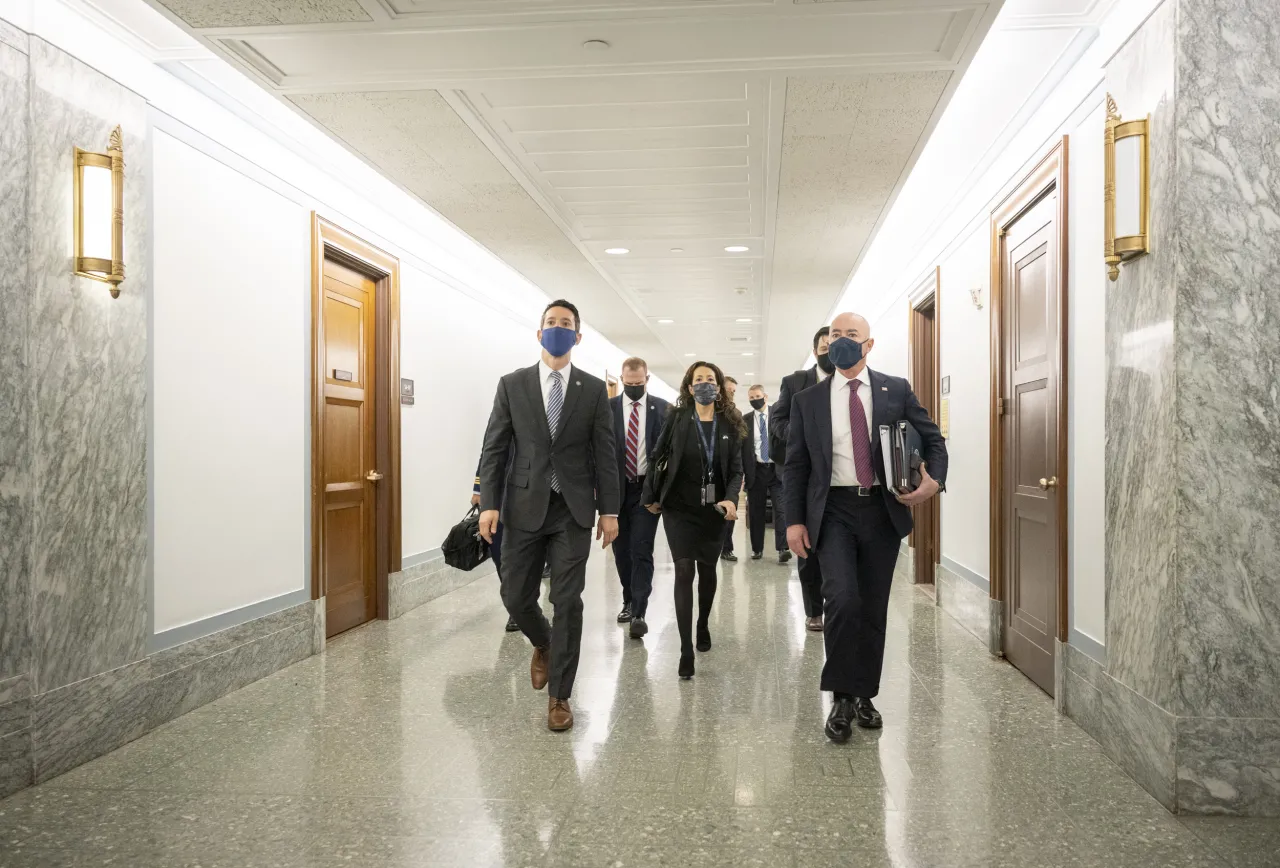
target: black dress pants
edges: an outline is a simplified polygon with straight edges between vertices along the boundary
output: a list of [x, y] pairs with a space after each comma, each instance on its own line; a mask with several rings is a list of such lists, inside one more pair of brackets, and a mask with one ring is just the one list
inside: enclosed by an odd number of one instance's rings
[[883, 660], [890, 589], [900, 547], [900, 538], [893, 525], [880, 489], [859, 497], [856, 488], [831, 488], [822, 521], [816, 554], [822, 570], [825, 623], [826, 662], [821, 676], [821, 690], [868, 698], [878, 695]]
[[625, 482], [619, 516], [619, 533], [612, 546], [616, 566], [623, 593], [624, 602], [632, 605], [633, 615], [644, 618], [652, 589], [654, 570], [654, 544], [660, 517], [648, 511], [641, 503], [644, 477]]
[[781, 474], [773, 463], [757, 463], [752, 486], [748, 486], [748, 517], [752, 553], [764, 552], [766, 503], [768, 498], [772, 498], [775, 551], [780, 552], [787, 550], [786, 523], [782, 507], [782, 489]]
[[[543, 526], [537, 531], [524, 531], [510, 524], [504, 525], [501, 580], [503, 602], [509, 614], [534, 647], [550, 647], [548, 696], [566, 700], [570, 698], [579, 660], [583, 615], [582, 593], [584, 589], [586, 568], [592, 537], [590, 528], [584, 528], [576, 522], [562, 496], [552, 492]], [[538, 603], [543, 563], [550, 566], [550, 600], [554, 609], [554, 623], [549, 624]]]

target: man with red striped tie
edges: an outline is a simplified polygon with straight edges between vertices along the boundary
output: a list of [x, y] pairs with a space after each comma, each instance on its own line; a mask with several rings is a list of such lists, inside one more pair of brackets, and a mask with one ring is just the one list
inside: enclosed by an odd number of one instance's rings
[[618, 523], [618, 535], [613, 544], [613, 552], [625, 603], [617, 618], [618, 623], [630, 623], [630, 636], [640, 640], [647, 633], [646, 610], [652, 587], [654, 569], [653, 548], [659, 517], [644, 508], [641, 497], [649, 459], [656, 447], [669, 407], [668, 402], [647, 394], [648, 370], [644, 359], [634, 357], [624, 360], [621, 374], [623, 394], [611, 399], [622, 495]]

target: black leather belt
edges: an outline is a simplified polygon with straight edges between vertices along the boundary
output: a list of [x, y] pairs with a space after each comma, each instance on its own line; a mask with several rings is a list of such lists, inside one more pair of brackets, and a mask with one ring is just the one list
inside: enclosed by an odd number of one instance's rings
[[860, 497], [870, 497], [874, 495], [879, 495], [882, 486], [877, 485], [872, 487], [852, 486], [836, 486], [834, 490], [846, 491]]

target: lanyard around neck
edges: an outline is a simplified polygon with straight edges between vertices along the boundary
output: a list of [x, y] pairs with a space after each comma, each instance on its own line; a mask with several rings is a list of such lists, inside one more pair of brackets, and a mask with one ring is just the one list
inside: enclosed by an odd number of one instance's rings
[[701, 420], [697, 416], [695, 411], [695, 425], [705, 453], [704, 469], [706, 470], [708, 477], [712, 477], [714, 462], [714, 449], [718, 424], [718, 420], [714, 415], [712, 421], [711, 432], [709, 441], [704, 435]]

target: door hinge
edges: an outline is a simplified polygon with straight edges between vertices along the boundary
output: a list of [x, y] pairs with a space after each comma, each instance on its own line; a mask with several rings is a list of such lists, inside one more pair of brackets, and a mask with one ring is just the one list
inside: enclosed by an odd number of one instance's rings
[[997, 398], [997, 416], [1002, 417], [1006, 415], [1006, 402], [1004, 398]]

